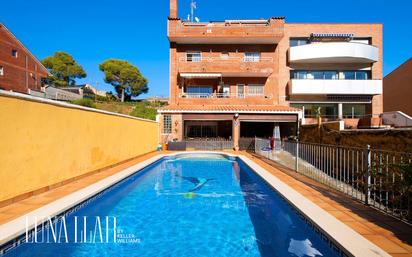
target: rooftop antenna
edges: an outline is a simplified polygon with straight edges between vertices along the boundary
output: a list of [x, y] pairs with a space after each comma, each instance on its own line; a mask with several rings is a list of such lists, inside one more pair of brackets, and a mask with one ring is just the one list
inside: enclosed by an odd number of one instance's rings
[[191, 14], [190, 21], [193, 22], [194, 16], [194, 9], [197, 9], [197, 6], [195, 1], [193, 0], [192, 0], [190, 5], [191, 9]]

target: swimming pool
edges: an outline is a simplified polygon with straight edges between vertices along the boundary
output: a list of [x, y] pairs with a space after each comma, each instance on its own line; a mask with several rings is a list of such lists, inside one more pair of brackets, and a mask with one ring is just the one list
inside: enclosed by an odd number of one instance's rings
[[[307, 221], [261, 178], [239, 158], [216, 154], [182, 154], [171, 157], [165, 157], [136, 173], [100, 194], [94, 199], [65, 217], [66, 228], [60, 235], [66, 232], [69, 243], [65, 242], [65, 235], [60, 242], [39, 243], [25, 243], [8, 252], [5, 256], [231, 256], [336, 256], [340, 255], [321, 234], [317, 233]], [[87, 238], [91, 241], [97, 238], [94, 242], [74, 242], [75, 234], [80, 241], [83, 235], [84, 217], [87, 217]], [[39, 231], [39, 238], [44, 239], [52, 233], [50, 227]], [[62, 222], [56, 222], [56, 230], [62, 227]], [[104, 225], [105, 217], [109, 217], [108, 227]], [[109, 235], [109, 240], [105, 241], [105, 235]]]

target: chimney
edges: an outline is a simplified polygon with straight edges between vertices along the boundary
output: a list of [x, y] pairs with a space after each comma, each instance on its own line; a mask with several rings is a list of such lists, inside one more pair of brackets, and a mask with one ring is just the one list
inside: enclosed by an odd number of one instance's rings
[[169, 18], [173, 19], [177, 19], [178, 17], [178, 0], [170, 0], [170, 13]]

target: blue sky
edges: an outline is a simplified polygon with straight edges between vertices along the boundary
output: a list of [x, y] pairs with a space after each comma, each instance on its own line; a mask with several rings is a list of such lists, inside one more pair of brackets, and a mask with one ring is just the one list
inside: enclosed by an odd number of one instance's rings
[[[2, 1], [0, 11], [0, 20], [40, 59], [53, 54], [56, 51], [65, 51], [71, 54], [86, 70], [88, 77], [80, 81], [93, 84], [102, 89], [112, 90], [111, 86], [104, 83], [102, 74], [97, 67], [99, 63], [109, 58], [125, 59], [136, 65], [149, 80], [149, 94], [142, 96], [168, 95], [168, 43], [166, 35], [166, 22], [169, 11], [169, 0], [99, 0], [53, 0], [16, 0], [14, 1]], [[250, 19], [267, 18], [273, 16], [286, 16], [286, 22], [345, 22], [354, 23], [359, 22], [384, 23], [384, 73], [387, 74], [412, 56], [412, 28], [411, 13], [412, 1], [404, 0], [343, 0], [339, 1], [323, 0], [299, 1], [251, 0], [197, 0], [198, 8], [195, 13], [202, 21], [232, 19]], [[189, 12], [190, 0], [179, 0], [179, 14], [183, 19]]]

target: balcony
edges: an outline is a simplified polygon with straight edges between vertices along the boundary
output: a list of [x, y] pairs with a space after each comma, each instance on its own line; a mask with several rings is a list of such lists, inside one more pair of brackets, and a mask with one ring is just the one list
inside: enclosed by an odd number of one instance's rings
[[236, 99], [255, 98], [259, 98], [272, 99], [273, 96], [271, 95], [272, 94], [268, 95], [257, 93], [255, 94], [247, 93], [240, 94], [232, 93], [185, 93], [179, 93], [179, 98], [201, 99], [227, 99], [229, 98]]
[[222, 57], [204, 57], [193, 60], [189, 60], [185, 57], [181, 57], [179, 60], [179, 73], [202, 73], [206, 72], [211, 73], [218, 73], [225, 77], [268, 77], [274, 71], [273, 58], [269, 57], [261, 57], [257, 60], [248, 60], [244, 58], [240, 57], [220, 58]]
[[284, 20], [280, 18], [272, 18], [268, 20], [228, 20], [221, 22], [189, 22], [178, 20], [169, 20], [168, 25], [168, 37], [170, 41], [182, 44], [223, 44], [228, 43], [232, 44], [236, 43], [241, 44], [274, 44], [279, 43], [283, 36]]
[[329, 43], [315, 43], [291, 47], [289, 50], [289, 62], [298, 64], [299, 63], [371, 63], [379, 61], [379, 49], [374, 46], [361, 43], [345, 42], [331, 42]]
[[324, 80], [296, 79], [292, 79], [289, 86], [289, 94], [292, 95], [378, 95], [382, 94], [382, 80]]

